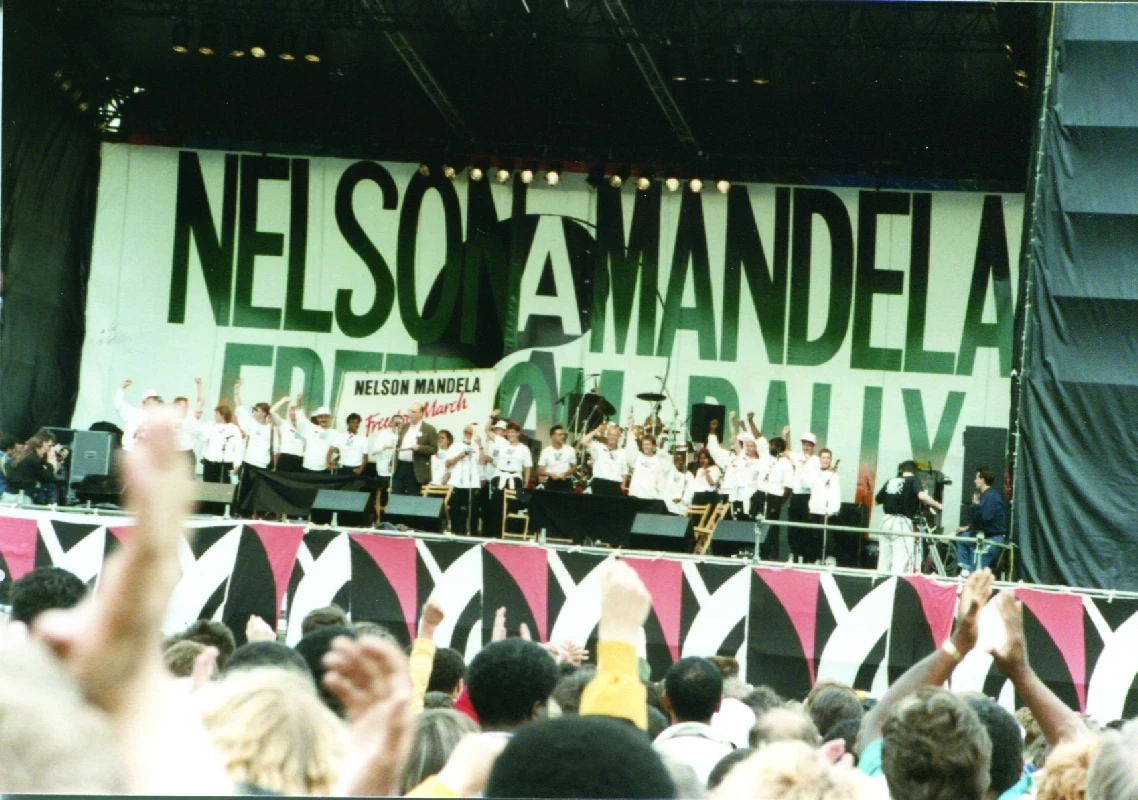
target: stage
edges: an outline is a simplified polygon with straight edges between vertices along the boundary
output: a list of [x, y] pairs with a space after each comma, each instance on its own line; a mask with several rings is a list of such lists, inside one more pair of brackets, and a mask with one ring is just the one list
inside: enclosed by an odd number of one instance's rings
[[[241, 642], [249, 614], [284, 622], [290, 645], [299, 640], [301, 619], [312, 609], [335, 602], [349, 610], [353, 619], [378, 621], [407, 643], [414, 632], [418, 607], [434, 592], [447, 612], [437, 640], [472, 656], [488, 637], [495, 609], [505, 605], [512, 632], [523, 622], [543, 640], [594, 642], [599, 612], [597, 568], [617, 551], [638, 571], [652, 595], [647, 656], [656, 680], [682, 655], [735, 655], [749, 683], [766, 683], [787, 697], [800, 697], [820, 678], [834, 678], [877, 694], [910, 665], [931, 652], [950, 632], [958, 583], [916, 575], [892, 578], [865, 571], [800, 567], [723, 558], [506, 542], [427, 533], [386, 533], [199, 516], [191, 521], [181, 556], [183, 576], [174, 593], [163, 630], [172, 634], [200, 617], [224, 620]], [[1104, 721], [1134, 713], [1138, 697], [1132, 688], [1138, 665], [1131, 656], [1138, 644], [1138, 599], [1105, 593], [1021, 586], [1033, 667], [1066, 703]], [[105, 559], [129, 537], [130, 519], [123, 516], [0, 508], [0, 600], [6, 602], [11, 583], [37, 566], [57, 565], [96, 585]], [[989, 656], [975, 652], [955, 671], [953, 689], [978, 690], [1012, 704], [1011, 686], [992, 670]]]

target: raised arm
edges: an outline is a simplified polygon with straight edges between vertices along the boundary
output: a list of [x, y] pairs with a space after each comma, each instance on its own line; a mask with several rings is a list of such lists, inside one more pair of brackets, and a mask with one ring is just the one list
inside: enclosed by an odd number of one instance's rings
[[754, 412], [747, 412], [747, 424], [753, 436], [757, 441], [762, 437], [762, 433], [754, 421]]
[[944, 644], [930, 655], [911, 667], [891, 685], [879, 702], [863, 720], [860, 737], [860, 742], [869, 743], [881, 737], [884, 722], [892, 708], [900, 701], [926, 686], [941, 686], [951, 676], [957, 665], [975, 646], [978, 634], [980, 613], [990, 593], [993, 578], [990, 570], [984, 569], [971, 574], [964, 584], [958, 606], [956, 630]]
[[1060, 700], [1039, 678], [1029, 664], [1023, 624], [1023, 603], [1017, 599], [1013, 589], [1004, 589], [994, 601], [1004, 623], [1007, 635], [1002, 646], [989, 650], [996, 666], [1013, 684], [1017, 693], [1039, 723], [1045, 738], [1053, 746], [1065, 740], [1087, 733], [1086, 726], [1080, 717]]
[[643, 626], [651, 607], [651, 596], [634, 570], [624, 562], [614, 560], [601, 575], [601, 614], [598, 628], [597, 675], [584, 689], [579, 712], [583, 715], [604, 715], [628, 719], [643, 731], [647, 729], [646, 691], [640, 680], [637, 647], [643, 636]]
[[240, 390], [243, 385], [243, 379], [237, 378], [233, 386], [233, 398], [235, 407], [239, 407], [244, 406], [240, 396]]
[[194, 416], [200, 418], [204, 410], [205, 400], [204, 384], [201, 377], [194, 377], [195, 387], [195, 403], [193, 409]]
[[279, 415], [279, 410], [290, 401], [290, 397], [287, 395], [278, 400], [270, 409], [269, 415], [275, 424], [284, 426], [285, 422]]

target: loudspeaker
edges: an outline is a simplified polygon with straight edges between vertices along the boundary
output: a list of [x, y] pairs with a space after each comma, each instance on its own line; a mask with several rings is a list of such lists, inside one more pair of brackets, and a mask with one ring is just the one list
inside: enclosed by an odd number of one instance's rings
[[726, 427], [726, 408], [722, 405], [702, 403], [692, 404], [690, 432], [693, 442], [706, 443], [710, 427], [710, 423], [713, 419], [718, 421], [717, 435], [722, 446], [729, 449], [733, 446], [730, 440], [725, 441], [724, 434]]
[[338, 512], [361, 512], [365, 510], [370, 496], [370, 492], [365, 492], [319, 489], [312, 505], [312, 510], [324, 510]]
[[974, 478], [979, 468], [985, 466], [993, 470], [995, 477], [994, 487], [1001, 495], [1005, 495], [1006, 453], [1008, 430], [1003, 428], [967, 426], [963, 434], [964, 454], [963, 463], [964, 467], [961, 483], [961, 505], [960, 524], [968, 524], [971, 518], [972, 496], [974, 489]]
[[430, 532], [440, 532], [443, 528], [443, 497], [424, 497], [416, 495], [408, 495], [390, 494], [382, 521], [394, 524], [401, 524], [415, 530]]
[[113, 442], [112, 434], [105, 432], [96, 432], [75, 430], [71, 446], [69, 482], [73, 484], [80, 483], [89, 476], [105, 476], [111, 474], [111, 465]]
[[719, 556], [733, 556], [744, 550], [753, 552], [757, 544], [756, 525], [755, 521], [724, 519], [717, 524], [711, 539], [710, 550], [711, 554]]
[[664, 514], [638, 513], [634, 519], [630, 533], [629, 546], [633, 549], [673, 552], [690, 552], [693, 546], [692, 527], [693, 522], [690, 517]]

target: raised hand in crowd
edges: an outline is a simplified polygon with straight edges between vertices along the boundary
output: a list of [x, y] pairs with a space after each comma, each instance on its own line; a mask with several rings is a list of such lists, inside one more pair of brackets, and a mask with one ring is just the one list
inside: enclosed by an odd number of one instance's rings
[[445, 615], [442, 605], [433, 595], [425, 603], [421, 613], [418, 629], [418, 639], [433, 639], [437, 629], [444, 619]]
[[247, 642], [267, 642], [276, 641], [277, 635], [273, 628], [264, 620], [260, 617], [256, 615], [250, 615], [245, 631]]
[[121, 382], [120, 388], [125, 390], [130, 387], [133, 383], [132, 379], [126, 378]]

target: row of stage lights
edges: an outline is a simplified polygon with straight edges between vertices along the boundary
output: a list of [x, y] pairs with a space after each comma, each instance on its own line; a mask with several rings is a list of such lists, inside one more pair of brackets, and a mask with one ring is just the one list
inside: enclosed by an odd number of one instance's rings
[[[503, 166], [494, 172], [495, 179], [502, 184], [510, 183], [514, 172]], [[551, 187], [557, 186], [561, 179], [561, 171], [554, 169], [545, 171], [544, 181]], [[536, 177], [536, 171], [528, 168], [518, 171], [519, 180], [524, 184], [532, 184]], [[469, 168], [469, 178], [473, 181], [482, 181], [486, 176], [487, 170], [477, 166]], [[683, 183], [678, 177], [670, 176], [664, 180], [665, 187], [672, 192], [678, 191]], [[646, 191], [651, 187], [653, 179], [647, 176], [638, 176], [635, 181], [636, 188], [641, 191]], [[699, 177], [693, 177], [688, 182], [688, 188], [694, 193], [702, 192], [705, 182]], [[608, 184], [614, 188], [620, 188], [626, 179], [619, 174], [614, 173], [607, 177]], [[441, 168], [443, 176], [454, 181], [458, 176], [458, 169], [448, 165]], [[729, 192], [731, 185], [728, 180], [720, 179], [715, 184], [715, 188], [724, 195]], [[427, 164], [421, 164], [418, 171], [425, 177], [430, 175], [431, 169]]]
[[[193, 46], [193, 25], [189, 20], [181, 19], [174, 22], [171, 49], [177, 54], [187, 54], [194, 50], [201, 55], [210, 56], [223, 52], [234, 58], [242, 58], [247, 54], [256, 59], [263, 59], [270, 53], [266, 45], [272, 46], [279, 59], [288, 62], [301, 60], [311, 63], [319, 63], [322, 57], [321, 52], [326, 49], [324, 35], [318, 31], [308, 32], [305, 44], [301, 48], [299, 38], [295, 32], [282, 32], [271, 38], [263, 32], [256, 36], [245, 36], [236, 28], [224, 28], [217, 23], [205, 22], [198, 27], [197, 47]], [[227, 39], [229, 48], [224, 47]]]

